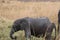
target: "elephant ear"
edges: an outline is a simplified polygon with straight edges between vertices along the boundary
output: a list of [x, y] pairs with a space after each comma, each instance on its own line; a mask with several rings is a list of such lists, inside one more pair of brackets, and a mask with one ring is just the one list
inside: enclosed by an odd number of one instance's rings
[[21, 19], [20, 25], [22, 29], [25, 29], [27, 27], [28, 23], [28, 21], [24, 19], [22, 21]]
[[22, 19], [21, 18], [20, 23], [23, 23], [27, 21], [26, 19]]

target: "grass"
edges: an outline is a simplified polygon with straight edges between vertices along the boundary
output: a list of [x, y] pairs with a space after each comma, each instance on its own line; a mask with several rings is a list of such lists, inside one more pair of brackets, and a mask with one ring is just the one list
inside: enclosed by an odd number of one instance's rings
[[11, 1], [8, 3], [0, 3], [0, 15], [3, 17], [7, 18], [11, 20], [12, 18], [14, 20], [20, 18], [29, 16], [27, 17], [41, 17], [46, 16], [47, 17], [55, 23], [57, 23], [57, 17], [58, 11], [60, 8], [60, 2], [23, 2], [15, 1]]
[[3, 19], [0, 18], [0, 40], [11, 40], [9, 38], [9, 34], [12, 23], [10, 21]]

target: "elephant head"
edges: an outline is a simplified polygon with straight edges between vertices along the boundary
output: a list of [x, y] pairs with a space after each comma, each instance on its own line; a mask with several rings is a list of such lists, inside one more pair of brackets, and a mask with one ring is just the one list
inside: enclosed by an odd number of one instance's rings
[[14, 33], [20, 30], [20, 27], [14, 24], [11, 29], [10, 33], [10, 37], [11, 39], [15, 39], [16, 40], [17, 37], [15, 36], [14, 38], [13, 35]]
[[23, 20], [19, 19], [15, 21], [12, 26], [10, 33], [10, 38], [12, 39], [16, 39], [16, 35], [14, 38], [13, 35], [14, 33], [20, 30], [24, 30], [24, 27], [22, 26], [25, 26], [24, 23], [25, 22], [23, 18]]
[[10, 37], [11, 39], [15, 39], [16, 40], [17, 37], [15, 36], [14, 38], [13, 35], [14, 33], [20, 30], [24, 30], [24, 26], [26, 25], [23, 25], [27, 22], [23, 19], [22, 20], [20, 19], [19, 19], [15, 21], [12, 26], [10, 33]]

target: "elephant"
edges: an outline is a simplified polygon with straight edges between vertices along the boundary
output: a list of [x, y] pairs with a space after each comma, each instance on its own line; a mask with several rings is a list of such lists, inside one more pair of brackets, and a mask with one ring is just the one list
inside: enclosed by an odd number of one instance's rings
[[[59, 37], [60, 31], [60, 9], [58, 12], [58, 35]], [[59, 39], [60, 38], [58, 38], [58, 39]]]
[[58, 16], [58, 35], [60, 32], [60, 11], [59, 9]]
[[[55, 30], [55, 37], [56, 35], [56, 28], [55, 24], [51, 22], [48, 18], [49, 17], [44, 17], [36, 18], [24, 17], [25, 18], [21, 18], [14, 21], [10, 32], [10, 38], [16, 40], [18, 38], [16, 37], [17, 36], [13, 37], [14, 32], [21, 31], [19, 30], [24, 30], [25, 34], [25, 36], [26, 40], [31, 40], [31, 35], [39, 38], [40, 37], [45, 37], [45, 39], [46, 40], [51, 40], [51, 35], [53, 31], [54, 28]], [[45, 36], [45, 35], [46, 35], [47, 36]]]

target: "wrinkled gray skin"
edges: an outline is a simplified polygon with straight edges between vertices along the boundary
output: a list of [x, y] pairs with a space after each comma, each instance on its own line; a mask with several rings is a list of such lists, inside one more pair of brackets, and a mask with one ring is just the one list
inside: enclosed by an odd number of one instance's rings
[[46, 17], [36, 18], [32, 18], [26, 17], [24, 18], [18, 19], [15, 21], [14, 22], [12, 26], [10, 34], [10, 38], [16, 40], [16, 37], [13, 37], [13, 34], [18, 31], [20, 30], [24, 30], [25, 32], [25, 34], [26, 40], [30, 39], [31, 40], [30, 37], [31, 39], [31, 35], [32, 35], [36, 37], [40, 37], [40, 36], [44, 37], [46, 33], [46, 35], [45, 40], [51, 40], [51, 35], [54, 27], [56, 30], [56, 28], [55, 24], [50, 22], [50, 20]]

